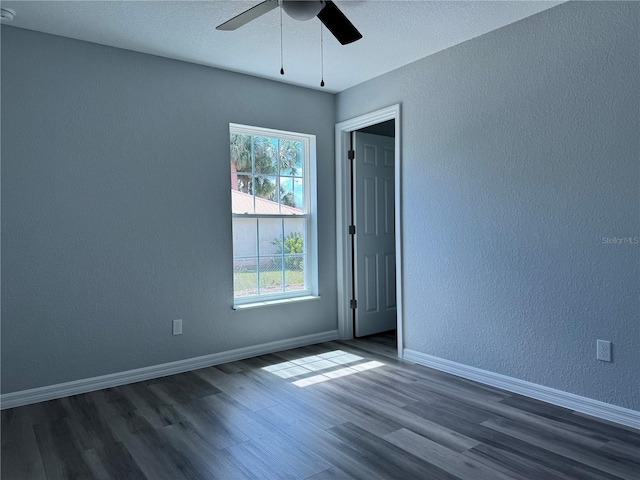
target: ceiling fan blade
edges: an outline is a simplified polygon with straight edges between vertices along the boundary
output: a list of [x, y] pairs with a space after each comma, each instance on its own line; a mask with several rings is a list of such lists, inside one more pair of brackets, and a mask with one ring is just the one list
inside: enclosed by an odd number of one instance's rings
[[261, 3], [243, 12], [229, 20], [216, 27], [216, 30], [234, 30], [244, 25], [277, 7], [278, 7], [278, 0], [266, 0]]
[[337, 39], [342, 45], [345, 45], [357, 41], [363, 37], [355, 27], [339, 9], [332, 0], [326, 0], [326, 5], [317, 16], [325, 26]]

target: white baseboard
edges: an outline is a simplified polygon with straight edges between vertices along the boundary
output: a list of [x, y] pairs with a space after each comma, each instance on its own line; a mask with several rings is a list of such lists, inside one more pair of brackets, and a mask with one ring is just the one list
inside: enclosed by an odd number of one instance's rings
[[577, 395], [507, 376], [476, 368], [409, 349], [404, 349], [403, 359], [415, 363], [471, 380], [487, 385], [505, 390], [596, 417], [640, 430], [640, 412]]
[[324, 332], [278, 341], [197, 357], [90, 378], [4, 394], [0, 395], [0, 409], [12, 408], [54, 399], [156, 378], [198, 369], [275, 352], [334, 340], [338, 339], [338, 330]]

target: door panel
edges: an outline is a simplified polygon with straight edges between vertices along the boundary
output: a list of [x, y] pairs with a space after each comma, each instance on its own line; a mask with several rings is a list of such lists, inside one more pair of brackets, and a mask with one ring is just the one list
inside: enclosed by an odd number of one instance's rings
[[356, 311], [356, 336], [363, 336], [390, 330], [396, 329], [395, 235], [394, 226], [395, 216], [394, 159], [395, 151], [393, 138], [356, 132], [354, 136], [356, 153], [354, 178], [355, 200], [355, 261], [356, 297], [358, 304]]
[[364, 165], [373, 166], [377, 166], [377, 145], [363, 145], [363, 155], [362, 159]]
[[395, 212], [394, 208], [395, 202], [395, 186], [393, 177], [384, 177], [384, 231], [385, 235], [394, 235], [395, 231]]
[[377, 183], [378, 179], [374, 177], [364, 177], [361, 182], [363, 190], [363, 203], [361, 207], [363, 211], [364, 228], [363, 233], [364, 236], [378, 236], [378, 219], [379, 213], [378, 204]]
[[364, 277], [365, 305], [364, 305], [366, 313], [377, 313], [379, 310], [378, 285], [378, 270], [377, 266], [378, 260], [378, 255], [374, 254], [367, 255], [364, 255], [363, 262], [364, 260]]
[[395, 149], [393, 145], [390, 147], [383, 147], [384, 159], [384, 164], [387, 168], [388, 167], [394, 168]]

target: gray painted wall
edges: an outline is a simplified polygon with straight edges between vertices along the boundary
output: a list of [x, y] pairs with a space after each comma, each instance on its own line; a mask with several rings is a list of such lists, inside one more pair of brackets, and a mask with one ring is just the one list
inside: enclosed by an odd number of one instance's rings
[[[339, 122], [396, 103], [402, 103], [402, 186], [405, 323], [405, 345], [410, 349], [640, 411], [639, 377], [640, 367], [640, 244], [603, 244], [603, 237], [640, 237], [640, 47], [638, 2], [569, 2], [339, 93], [337, 102]], [[603, 363], [595, 360], [596, 338], [613, 341], [614, 363]]]
[[[328, 94], [190, 64], [2, 26], [2, 389], [5, 393], [126, 370], [336, 329], [335, 244], [335, 178], [333, 166], [335, 96]], [[232, 247], [229, 163], [229, 122], [316, 134], [319, 190], [319, 291], [322, 299], [313, 303], [232, 312]], [[184, 319], [183, 336], [171, 336], [171, 320]]]

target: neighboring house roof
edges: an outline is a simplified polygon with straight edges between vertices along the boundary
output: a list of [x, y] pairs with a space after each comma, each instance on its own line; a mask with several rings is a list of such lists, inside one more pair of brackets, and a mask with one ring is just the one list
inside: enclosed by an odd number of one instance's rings
[[[282, 204], [280, 206], [280, 212], [278, 203], [259, 197], [255, 197], [255, 213], [268, 214], [284, 214], [299, 215], [304, 214], [304, 211], [299, 209]], [[249, 213], [254, 213], [254, 199], [253, 195], [232, 189], [232, 213], [238, 214]]]

